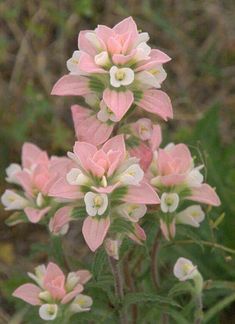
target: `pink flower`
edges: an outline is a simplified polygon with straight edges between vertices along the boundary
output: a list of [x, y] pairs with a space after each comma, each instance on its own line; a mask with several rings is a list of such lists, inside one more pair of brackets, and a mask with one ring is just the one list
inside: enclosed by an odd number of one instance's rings
[[69, 228], [69, 223], [71, 219], [71, 217], [72, 207], [66, 206], [57, 210], [53, 217], [50, 220], [49, 224], [49, 228], [50, 232], [56, 235], [63, 235], [67, 233]]
[[40, 318], [50, 320], [50, 310], [54, 310], [54, 318], [56, 318], [59, 305], [71, 303], [84, 289], [84, 285], [91, 277], [90, 272], [86, 270], [82, 270], [75, 272], [70, 272], [66, 278], [64, 274], [58, 266], [54, 263], [50, 262], [47, 267], [45, 265], [41, 265], [35, 268], [35, 274], [31, 273], [28, 273], [29, 277], [35, 281], [37, 285], [29, 283], [24, 284], [19, 287], [13, 292], [13, 296], [17, 297], [32, 305], [37, 306], [35, 305], [41, 306], [39, 310]]
[[35, 223], [39, 222], [50, 210], [50, 202], [48, 199], [48, 193], [53, 183], [65, 172], [67, 167], [73, 163], [67, 158], [51, 157], [50, 159], [45, 151], [43, 151], [35, 145], [30, 143], [24, 143], [22, 150], [22, 166], [14, 165], [7, 168], [7, 174], [9, 181], [19, 186], [20, 186], [22, 191], [18, 194], [11, 190], [6, 190], [1, 198], [2, 202], [6, 209], [15, 210], [23, 210], [30, 222]]
[[201, 172], [203, 166], [195, 167], [191, 154], [188, 148], [185, 144], [170, 144], [163, 149], [159, 149], [156, 156], [156, 165], [152, 167], [156, 167], [156, 170], [154, 170], [155, 176], [150, 182], [158, 188], [178, 188], [178, 191], [183, 191], [187, 190], [188, 192], [184, 198], [208, 204], [214, 206], [220, 206], [220, 200], [216, 193], [214, 189], [207, 184], [203, 182], [204, 178]]
[[169, 56], [157, 49], [151, 49], [147, 43], [149, 39], [148, 33], [138, 31], [137, 27], [131, 16], [120, 22], [112, 28], [102, 25], [98, 25], [94, 31], [87, 30], [80, 32], [78, 39], [78, 49], [73, 54], [72, 58], [67, 61], [67, 66], [70, 74], [63, 76], [54, 86], [52, 90], [52, 94], [61, 96], [70, 95], [86, 96], [92, 94], [96, 94], [116, 117], [115, 121], [120, 121], [133, 104], [134, 104], [152, 113], [156, 114], [165, 120], [173, 117], [171, 102], [167, 94], [160, 90], [158, 90], [166, 77], [166, 73], [163, 68], [163, 64], [170, 60]]
[[[157, 195], [149, 184], [143, 181], [144, 173], [140, 167], [136, 158], [129, 158], [126, 151], [123, 135], [117, 135], [109, 140], [99, 149], [90, 143], [80, 142], [75, 142], [73, 153], [68, 153], [69, 157], [77, 164], [66, 175], [54, 183], [50, 191], [51, 196], [59, 198], [65, 198], [73, 200], [78, 199], [84, 204], [88, 215], [84, 221], [82, 231], [86, 242], [93, 252], [103, 243], [111, 224], [115, 219], [114, 214], [118, 214], [119, 217], [127, 219], [126, 214], [124, 215], [122, 210], [117, 208], [117, 202], [127, 203], [128, 214], [132, 208], [131, 204], [137, 205], [156, 204], [160, 203]], [[129, 221], [136, 221], [131, 215]], [[135, 232], [135, 227], [133, 224], [133, 232]]]
[[[139, 163], [143, 170], [147, 171], [152, 161], [154, 152], [160, 145], [162, 141], [162, 136], [161, 129], [159, 125], [153, 124], [151, 120], [146, 118], [142, 118], [131, 124], [131, 129], [133, 133], [134, 138], [133, 139], [137, 138], [140, 142], [130, 148], [130, 154], [140, 159]], [[132, 137], [129, 138], [132, 140]]]

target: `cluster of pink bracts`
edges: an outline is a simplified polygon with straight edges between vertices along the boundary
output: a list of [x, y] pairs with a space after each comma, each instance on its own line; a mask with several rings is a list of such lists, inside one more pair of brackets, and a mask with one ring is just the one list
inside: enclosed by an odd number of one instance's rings
[[[147, 42], [149, 38], [148, 33], [138, 31], [135, 23], [130, 16], [112, 28], [100, 25], [94, 30], [80, 32], [78, 39], [78, 48], [67, 62], [69, 73], [61, 78], [53, 87], [52, 94], [60, 96], [80, 96], [84, 98], [84, 106], [76, 105], [72, 106], [72, 115], [77, 139], [72, 152], [68, 152], [68, 157], [48, 157], [47, 153], [30, 143], [24, 143], [22, 151], [22, 165], [12, 164], [6, 170], [8, 182], [17, 185], [17, 190], [6, 190], [0, 199], [7, 210], [20, 211], [11, 216], [12, 224], [24, 221], [26, 216], [29, 222], [47, 224], [51, 233], [55, 235], [66, 234], [73, 219], [73, 211], [80, 207], [86, 210], [86, 216], [83, 222], [82, 233], [89, 248], [94, 251], [103, 244], [110, 256], [118, 259], [118, 251], [123, 239], [127, 236], [138, 243], [142, 243], [146, 238], [145, 232], [139, 224], [149, 208], [156, 211], [164, 237], [169, 240], [175, 237], [176, 223], [198, 227], [205, 217], [201, 205], [193, 204], [182, 210], [182, 204], [186, 201], [192, 201], [214, 206], [220, 205], [220, 200], [212, 187], [205, 183], [201, 171], [203, 165], [195, 166], [193, 157], [185, 144], [170, 144], [160, 149], [162, 138], [161, 127], [147, 118], [140, 118], [133, 122], [129, 122], [130, 113], [137, 113], [141, 108], [166, 120], [173, 117], [171, 102], [167, 94], [159, 90], [167, 75], [162, 65], [171, 59], [160, 50], [151, 49]], [[34, 305], [42, 305], [42, 299], [47, 301], [53, 315], [57, 311], [57, 303], [67, 304], [70, 293], [69, 301], [79, 294], [84, 280], [79, 277], [79, 289], [66, 292], [64, 275], [57, 269], [57, 276], [52, 278], [50, 274], [51, 267], [56, 265], [49, 264], [48, 268], [43, 270], [43, 276], [38, 287], [28, 284], [17, 289], [14, 295]], [[120, 219], [128, 223], [126, 232], [116, 232], [114, 226]], [[41, 307], [41, 318], [48, 309]], [[32, 299], [27, 297], [27, 289], [32, 292]]]

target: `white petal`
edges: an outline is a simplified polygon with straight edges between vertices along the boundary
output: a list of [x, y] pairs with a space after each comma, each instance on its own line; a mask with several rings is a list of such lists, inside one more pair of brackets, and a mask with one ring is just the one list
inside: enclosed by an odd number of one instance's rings
[[160, 88], [161, 86], [159, 82], [153, 74], [147, 71], [142, 71], [136, 74], [136, 79], [139, 81], [148, 88], [154, 87], [155, 88]]
[[138, 185], [143, 178], [144, 177], [144, 173], [143, 171], [138, 164], [133, 164], [120, 176], [120, 180], [123, 184], [128, 185]]
[[98, 209], [98, 215], [103, 215], [106, 210], [108, 206], [108, 196], [105, 194], [100, 194], [101, 197], [103, 202], [102, 203], [101, 207]]
[[68, 291], [72, 291], [78, 283], [79, 281], [79, 276], [75, 273], [77, 272], [70, 272], [67, 277], [66, 284], [66, 290]]
[[135, 46], [138, 46], [139, 44], [144, 42], [145, 43], [150, 39], [149, 34], [146, 32], [142, 32], [141, 34], [140, 32], [137, 38], [137, 40]]
[[161, 201], [160, 206], [162, 211], [165, 213], [169, 212], [170, 213], [174, 212], [177, 208], [179, 203], [179, 197], [177, 193], [163, 193], [161, 197]]
[[133, 70], [129, 68], [123, 68], [118, 70], [122, 70], [122, 71], [125, 75], [125, 76], [121, 82], [122, 85], [127, 86], [125, 85], [129, 85], [134, 81], [134, 77], [135, 75]]
[[81, 55], [80, 51], [77, 50], [76, 52], [75, 50], [71, 58], [66, 62], [67, 68], [71, 73], [72, 74], [81, 74], [81, 72], [78, 67], [79, 60], [80, 58], [80, 53]]
[[109, 72], [110, 76], [110, 84], [114, 87], [119, 87], [121, 86], [121, 82], [120, 81], [116, 79], [116, 73], [118, 70], [118, 69], [116, 66], [112, 66]]
[[6, 169], [6, 173], [7, 177], [6, 176], [6, 181], [10, 183], [16, 183], [17, 185], [18, 181], [15, 177], [15, 176], [18, 172], [22, 171], [22, 169], [20, 165], [15, 163], [13, 163], [9, 165]]
[[43, 203], [44, 203], [44, 199], [42, 194], [43, 193], [39, 192], [36, 199], [36, 203], [38, 207], [42, 207]]
[[187, 184], [191, 187], [200, 187], [200, 186], [203, 182], [204, 178], [200, 171], [200, 166], [199, 168], [195, 168], [191, 170], [187, 178]]
[[189, 260], [185, 258], [182, 257], [178, 259], [175, 265], [173, 270], [174, 274], [180, 281], [184, 281], [190, 279], [192, 279], [198, 273], [197, 268], [197, 267], [193, 265], [193, 263]]
[[108, 53], [106, 51], [102, 51], [102, 52], [96, 55], [94, 59], [96, 64], [100, 66], [105, 66], [109, 64], [110, 62]]
[[71, 304], [70, 306], [70, 310], [75, 313], [87, 311], [89, 311], [91, 307], [93, 302], [91, 297], [82, 294], [78, 294], [77, 296]]
[[6, 190], [2, 196], [1, 197], [1, 201], [5, 208], [5, 210], [19, 210], [24, 209], [27, 205], [28, 207], [29, 203], [28, 200], [27, 200], [13, 191], [11, 190]]
[[122, 216], [133, 222], [138, 222], [140, 218], [142, 218], [146, 213], [147, 209], [146, 205], [138, 204], [131, 204], [125, 203], [127, 204], [123, 204], [117, 208], [120, 210]]
[[92, 216], [101, 215], [104, 213], [108, 206], [108, 196], [105, 194], [99, 194], [91, 192], [87, 192], [89, 193], [86, 193], [84, 199], [86, 207], [86, 212], [87, 210], [88, 215]]
[[142, 50], [145, 56], [148, 57], [151, 51], [151, 47], [149, 45], [148, 46], [146, 42], [142, 42], [137, 46], [137, 50]]
[[101, 48], [101, 45], [99, 40], [95, 33], [96, 32], [87, 32], [85, 35], [86, 39], [89, 40], [92, 45], [98, 50], [102, 49]]
[[201, 222], [204, 220], [205, 216], [205, 214], [202, 209], [200, 205], [194, 205], [190, 206], [175, 216], [178, 223], [194, 226], [192, 227], [199, 227]]
[[44, 320], [54, 320], [56, 318], [58, 310], [58, 305], [54, 304], [43, 304], [39, 309], [39, 316]]
[[67, 173], [66, 178], [67, 182], [72, 185], [83, 185], [88, 182], [88, 177], [87, 177], [82, 173], [80, 169], [76, 168], [73, 168]]

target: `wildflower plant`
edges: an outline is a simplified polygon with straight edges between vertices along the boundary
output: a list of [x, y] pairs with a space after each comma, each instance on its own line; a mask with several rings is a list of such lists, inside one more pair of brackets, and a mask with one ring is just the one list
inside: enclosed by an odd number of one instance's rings
[[[77, 319], [83, 323], [96, 321], [96, 316], [104, 317], [104, 323], [114, 322], [119, 323], [156, 323], [167, 317], [182, 323], [194, 320], [199, 324], [203, 318], [203, 278], [197, 266], [181, 255], [174, 267], [170, 264], [169, 283], [161, 283], [159, 277], [159, 246], [171, 247], [178, 243], [178, 230], [185, 226], [197, 230], [205, 220], [208, 208], [220, 206], [220, 200], [214, 188], [207, 184], [203, 172], [204, 165], [198, 163], [184, 143], [162, 145], [162, 133], [159, 119], [165, 122], [174, 117], [170, 97], [161, 89], [166, 78], [165, 64], [172, 60], [164, 52], [150, 47], [148, 33], [139, 31], [133, 19], [130, 16], [111, 28], [100, 24], [93, 30], [80, 31], [78, 39], [78, 47], [67, 62], [68, 73], [56, 82], [52, 90], [52, 95], [63, 96], [80, 96], [80, 102], [71, 107], [76, 139], [73, 148], [63, 157], [50, 156], [44, 151], [32, 143], [24, 143], [22, 150], [21, 165], [13, 163], [6, 170], [6, 181], [14, 188], [5, 190], [0, 200], [7, 211], [14, 211], [6, 223], [11, 226], [24, 222], [39, 223], [47, 228], [51, 241], [56, 243], [56, 253], [52, 256], [61, 267], [49, 260], [48, 265], [37, 266], [34, 273], [27, 274], [35, 283], [25, 283], [14, 290], [14, 296], [37, 308], [41, 320], [62, 323], [75, 323]], [[85, 270], [71, 270], [62, 249], [61, 241], [71, 227], [76, 228], [77, 234], [83, 237], [94, 260], [92, 266], [88, 263]], [[191, 293], [194, 303], [186, 315], [181, 310], [178, 293]], [[152, 306], [141, 308], [141, 303], [150, 302]], [[83, 294], [86, 282], [88, 292]], [[175, 255], [171, 261], [177, 261]], [[180, 282], [173, 278], [173, 273]], [[109, 264], [110, 270], [105, 266]]]

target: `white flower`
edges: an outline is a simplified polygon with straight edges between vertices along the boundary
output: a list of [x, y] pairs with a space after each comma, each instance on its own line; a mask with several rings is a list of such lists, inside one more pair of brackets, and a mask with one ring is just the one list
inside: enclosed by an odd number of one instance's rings
[[106, 194], [102, 194], [90, 192], [87, 192], [85, 195], [84, 199], [86, 207], [86, 210], [89, 216], [103, 215], [106, 210], [108, 206], [108, 197]]
[[79, 276], [75, 273], [77, 272], [70, 272], [67, 277], [66, 284], [65, 286], [67, 291], [72, 291], [78, 283], [79, 281]]
[[76, 168], [73, 168], [67, 173], [66, 178], [67, 182], [71, 185], [84, 185], [89, 180], [88, 177], [83, 174], [80, 169]]
[[128, 68], [119, 68], [116, 66], [112, 66], [112, 67], [109, 72], [110, 74], [110, 82], [113, 87], [117, 87], [117, 88], [123, 85], [124, 86], [130, 85], [134, 80], [134, 72], [132, 69]]
[[22, 171], [22, 169], [20, 165], [15, 163], [13, 163], [9, 165], [6, 169], [6, 173], [7, 177], [6, 176], [6, 181], [10, 183], [14, 183], [18, 184], [18, 181], [15, 176], [17, 173]]
[[143, 33], [139, 33], [137, 37], [137, 39], [135, 43], [135, 46], [137, 46], [142, 43], [144, 42], [145, 43], [150, 39], [149, 34], [146, 32], [141, 32]]
[[120, 175], [119, 180], [125, 185], [138, 185], [142, 180], [144, 176], [144, 173], [139, 164], [133, 164], [130, 166]]
[[159, 66], [150, 71], [142, 71], [136, 74], [136, 79], [138, 80], [144, 85], [148, 88], [151, 87], [157, 88], [161, 88], [161, 83], [166, 79], [167, 75], [165, 71], [162, 66], [163, 65], [159, 65]]
[[93, 302], [91, 297], [82, 294], [78, 294], [77, 296], [71, 304], [70, 306], [70, 310], [75, 313], [83, 312], [85, 311], [89, 311], [91, 307]]
[[117, 260], [119, 259], [119, 248], [121, 244], [121, 240], [116, 240], [108, 238], [104, 241], [104, 246], [107, 253], [110, 256]]
[[5, 210], [21, 210], [28, 206], [29, 204], [28, 200], [19, 195], [13, 191], [11, 190], [6, 190], [2, 196], [1, 197], [1, 201], [4, 206], [5, 206]]
[[140, 204], [131, 204], [125, 203], [118, 207], [123, 217], [133, 222], [138, 222], [140, 218], [142, 218], [146, 213], [147, 209], [146, 205]]
[[110, 120], [114, 122], [117, 122], [118, 120], [114, 113], [110, 110], [104, 102], [103, 99], [100, 103], [100, 110], [97, 115], [98, 120], [102, 121], [103, 122], [108, 122], [106, 121]]
[[143, 41], [139, 43], [136, 48], [136, 53], [134, 57], [135, 62], [136, 61], [140, 61], [145, 60], [150, 58], [149, 54], [151, 53], [151, 47], [144, 41]]
[[66, 62], [67, 68], [70, 72], [70, 74], [82, 74], [79, 68], [78, 69], [78, 65], [80, 57], [81, 52], [77, 50], [75, 52], [74, 50], [72, 57]]
[[164, 213], [170, 213], [174, 212], [177, 208], [179, 203], [179, 197], [177, 193], [163, 193], [161, 197], [161, 201], [160, 205], [161, 209]]
[[28, 276], [32, 279], [41, 287], [43, 286], [43, 280], [46, 272], [46, 268], [45, 265], [40, 265], [35, 268], [35, 274], [33, 273], [27, 272]]
[[150, 119], [146, 118], [140, 118], [136, 123], [138, 127], [138, 134], [139, 136], [143, 141], [151, 139], [153, 129], [152, 128], [152, 123]]
[[185, 281], [191, 279], [193, 279], [198, 273], [197, 266], [194, 266], [192, 262], [189, 260], [185, 258], [182, 257], [178, 259], [175, 265], [173, 270], [175, 277], [176, 277], [181, 281]]
[[204, 178], [200, 171], [203, 167], [203, 165], [201, 165], [197, 167], [192, 169], [189, 173], [186, 180], [187, 184], [191, 187], [200, 187], [203, 182]]
[[56, 318], [58, 310], [58, 305], [54, 304], [43, 304], [39, 309], [39, 316], [44, 320], [54, 320]]
[[205, 214], [202, 209], [200, 205], [193, 205], [191, 206], [190, 206], [181, 212], [176, 215], [176, 221], [179, 223], [193, 226], [194, 227], [199, 227], [201, 222], [204, 220], [205, 216]]
[[94, 59], [96, 64], [100, 66], [106, 66], [110, 64], [109, 56], [108, 52], [104, 51], [102, 51], [102, 52], [96, 55]]

